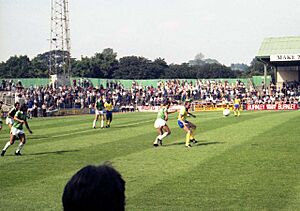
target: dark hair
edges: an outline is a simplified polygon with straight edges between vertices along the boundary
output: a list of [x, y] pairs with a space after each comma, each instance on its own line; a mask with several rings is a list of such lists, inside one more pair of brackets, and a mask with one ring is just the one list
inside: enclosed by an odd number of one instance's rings
[[93, 166], [89, 165], [83, 168], [76, 173], [65, 186], [62, 198], [63, 205], [64, 211], [77, 211], [81, 210], [88, 211], [94, 210], [113, 211], [125, 211], [125, 182], [122, 178], [119, 172], [109, 165], [105, 164], [98, 166]]
[[185, 100], [184, 105], [191, 104], [191, 102], [190, 101], [186, 101]]
[[26, 104], [22, 104], [20, 108], [20, 111], [24, 111], [23, 112], [27, 111], [28, 107]]
[[163, 104], [165, 106], [170, 105], [172, 103], [168, 100], [166, 101], [164, 101]]
[[13, 105], [16, 107], [17, 105], [21, 105], [19, 104], [21, 103], [17, 102]]

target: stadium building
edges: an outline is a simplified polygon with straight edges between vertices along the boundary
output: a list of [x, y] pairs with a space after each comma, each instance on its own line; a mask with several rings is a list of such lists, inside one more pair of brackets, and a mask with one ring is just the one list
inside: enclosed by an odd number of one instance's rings
[[262, 43], [256, 58], [264, 63], [265, 76], [266, 72], [268, 66], [271, 66], [274, 71], [275, 79], [277, 85], [281, 87], [285, 81], [286, 82], [296, 81], [300, 81], [300, 36], [292, 36], [288, 37], [265, 38]]

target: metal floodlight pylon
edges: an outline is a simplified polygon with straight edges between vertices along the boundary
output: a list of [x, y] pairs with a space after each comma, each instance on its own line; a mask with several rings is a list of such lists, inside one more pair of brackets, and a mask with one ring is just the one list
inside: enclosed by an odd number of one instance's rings
[[70, 75], [71, 65], [71, 51], [70, 36], [69, 19], [68, 0], [51, 0], [51, 25], [50, 42], [49, 65], [49, 75], [52, 76], [54, 75], [69, 79]]

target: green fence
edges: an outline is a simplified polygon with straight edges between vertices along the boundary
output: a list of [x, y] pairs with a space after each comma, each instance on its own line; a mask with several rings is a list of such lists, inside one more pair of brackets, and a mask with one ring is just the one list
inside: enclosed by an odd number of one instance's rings
[[[133, 81], [144, 87], [145, 86], [152, 86], [155, 88], [157, 88], [157, 84], [162, 81], [164, 82], [170, 80], [175, 80], [173, 79], [158, 79], [140, 80], [132, 80], [114, 79], [100, 79], [94, 83], [94, 81], [89, 78], [88, 78], [93, 84], [95, 86], [99, 86], [102, 84], [104, 88], [106, 88], [106, 84], [112, 82], [118, 82], [122, 84], [126, 89], [131, 88]], [[232, 79], [225, 78], [227, 79], [200, 79], [198, 80], [206, 81], [213, 80], [217, 81], [221, 81], [222, 83], [226, 81], [231, 84], [235, 84], [237, 80], [239, 80], [243, 82], [244, 84], [248, 85], [249, 81], [248, 79], [238, 79], [230, 78]], [[186, 81], [190, 83], [191, 81], [194, 85], [198, 79], [175, 79], [180, 81], [182, 81], [180, 82]]]
[[[120, 82], [126, 89], [131, 88], [132, 84], [133, 80], [134, 81], [143, 86], [152, 86], [156, 88], [158, 83], [157, 82], [171, 80], [169, 79], [160, 79], [138, 80], [134, 80], [112, 79], [90, 78], [87, 78], [71, 77], [70, 80], [71, 80], [71, 84], [73, 84], [73, 80], [79, 81], [77, 80], [88, 80], [92, 83], [94, 87], [100, 87], [101, 85], [105, 88], [106, 88], [106, 84], [112, 82]], [[19, 81], [21, 81], [22, 85], [27, 88], [32, 87], [45, 86], [49, 84], [51, 79], [47, 78], [18, 78], [16, 79], [3, 79], [6, 80], [12, 80], [15, 84]], [[244, 84], [249, 85], [249, 81], [252, 81], [252, 83], [256, 86], [260, 86], [264, 80], [264, 76], [254, 76], [249, 80], [249, 78], [235, 78], [213, 79], [199, 79], [199, 80], [205, 81], [212, 80], [224, 82], [226, 81], [231, 84], [235, 84], [237, 80], [241, 80]], [[191, 82], [194, 84], [198, 79], [178, 79], [178, 80], [183, 81]], [[271, 80], [271, 76], [267, 76], [266, 84], [269, 85]]]
[[[263, 81], [264, 83], [264, 76], [253, 76], [252, 79], [254, 86], [261, 86], [262, 84]], [[271, 82], [271, 76], [267, 76], [266, 79], [266, 85], [269, 86]]]

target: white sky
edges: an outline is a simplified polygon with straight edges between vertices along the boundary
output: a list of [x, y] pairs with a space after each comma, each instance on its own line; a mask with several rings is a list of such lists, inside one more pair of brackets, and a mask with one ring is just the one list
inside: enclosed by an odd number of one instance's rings
[[[195, 55], [201, 52], [208, 58], [213, 58], [227, 65], [234, 63], [244, 63], [249, 64], [256, 54], [264, 37], [291, 36], [300, 35], [300, 0], [294, 0], [154, 0], [69, 0], [72, 56], [80, 59], [80, 55], [91, 56], [105, 48], [113, 48], [119, 57], [135, 55], [145, 57], [152, 60], [159, 57], [164, 58], [168, 64], [173, 63], [179, 64], [194, 59]], [[50, 6], [51, 0], [0, 0], [0, 61], [5, 61], [12, 55], [27, 55], [31, 58], [50, 49], [49, 41], [50, 31]]]

